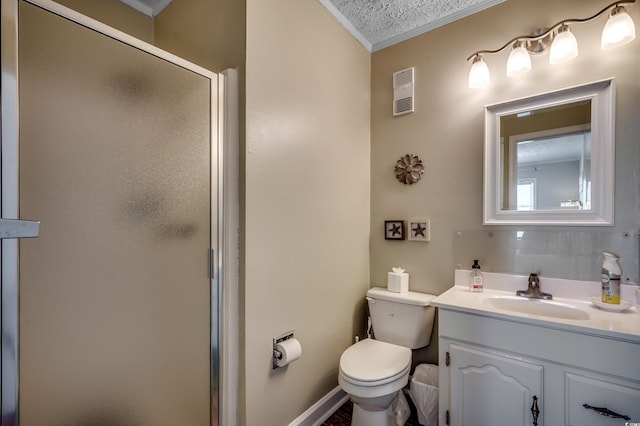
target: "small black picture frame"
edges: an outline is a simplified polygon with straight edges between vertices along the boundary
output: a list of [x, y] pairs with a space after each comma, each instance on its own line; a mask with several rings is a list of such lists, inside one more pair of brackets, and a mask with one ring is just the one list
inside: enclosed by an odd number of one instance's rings
[[385, 220], [385, 240], [405, 240], [405, 222], [402, 220]]

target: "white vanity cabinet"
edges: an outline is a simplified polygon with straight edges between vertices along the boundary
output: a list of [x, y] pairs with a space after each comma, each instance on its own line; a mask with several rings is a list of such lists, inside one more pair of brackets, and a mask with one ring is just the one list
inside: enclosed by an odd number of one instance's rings
[[530, 411], [534, 395], [537, 399], [541, 396], [543, 380], [543, 366], [535, 364], [476, 347], [450, 343], [448, 352], [450, 361], [449, 369], [450, 391], [450, 418], [458, 420], [453, 424], [468, 425], [504, 425], [522, 426], [532, 424], [527, 420], [533, 415]]
[[[535, 395], [538, 411], [537, 424], [551, 426], [602, 426], [640, 423], [640, 341], [617, 335], [609, 336], [601, 332], [590, 333], [587, 328], [573, 327], [574, 321], [568, 326], [529, 320], [521, 317], [452, 309], [439, 304], [439, 358], [440, 374], [439, 417], [440, 425], [471, 426], [487, 425], [496, 426], [523, 426], [536, 424], [531, 409]], [[612, 411], [628, 418], [609, 418], [592, 409], [585, 408], [583, 404]], [[632, 320], [637, 321], [636, 313]]]

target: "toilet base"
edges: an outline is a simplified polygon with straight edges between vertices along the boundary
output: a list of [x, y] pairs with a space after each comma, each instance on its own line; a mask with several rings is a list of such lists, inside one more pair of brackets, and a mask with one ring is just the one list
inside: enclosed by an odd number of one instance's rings
[[368, 411], [363, 409], [358, 405], [354, 403], [353, 405], [353, 409], [351, 425], [354, 426], [396, 426], [395, 417], [390, 406], [386, 410], [378, 411]]

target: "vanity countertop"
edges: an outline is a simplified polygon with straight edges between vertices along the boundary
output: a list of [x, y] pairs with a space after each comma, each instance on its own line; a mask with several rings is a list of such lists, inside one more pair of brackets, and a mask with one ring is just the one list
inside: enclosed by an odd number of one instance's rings
[[[569, 331], [598, 335], [603, 337], [620, 339], [640, 344], [640, 312], [633, 306], [623, 312], [612, 312], [604, 310], [594, 305], [588, 298], [600, 296], [600, 282], [593, 282], [566, 280], [541, 277], [540, 286], [543, 292], [553, 294], [553, 303], [574, 308], [587, 314], [589, 318], [581, 319], [572, 319], [526, 313], [511, 309], [502, 309], [494, 306], [489, 302], [491, 298], [516, 299], [514, 291], [527, 289], [528, 277], [484, 272], [484, 291], [479, 293], [469, 291], [469, 270], [456, 270], [455, 285], [430, 303], [436, 307], [496, 318]], [[622, 298], [635, 305], [635, 285], [623, 285]], [[531, 299], [530, 303], [541, 303]]]

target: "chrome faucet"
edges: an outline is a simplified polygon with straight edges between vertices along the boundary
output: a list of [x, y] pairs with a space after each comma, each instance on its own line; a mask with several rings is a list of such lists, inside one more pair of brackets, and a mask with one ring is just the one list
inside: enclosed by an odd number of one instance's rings
[[538, 273], [530, 273], [528, 281], [528, 286], [527, 290], [518, 290], [515, 295], [524, 297], [538, 299], [551, 300], [553, 295], [546, 293], [542, 293], [540, 286], [540, 281]]

